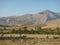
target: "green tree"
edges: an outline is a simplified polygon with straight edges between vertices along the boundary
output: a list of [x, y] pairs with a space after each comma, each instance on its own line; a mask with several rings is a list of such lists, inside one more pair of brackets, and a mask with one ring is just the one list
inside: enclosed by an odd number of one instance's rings
[[14, 29], [13, 28], [11, 33], [16, 33], [16, 30]]
[[56, 34], [60, 34], [60, 28], [57, 27], [56, 30]]
[[40, 33], [38, 34], [42, 33], [42, 29], [41, 26], [37, 26], [37, 33]]
[[20, 28], [19, 27], [18, 32], [20, 34], [20, 38], [22, 34], [21, 35], [22, 31], [22, 29]]
[[24, 29], [23, 33], [28, 33], [28, 31], [27, 26], [24, 26], [23, 29]]

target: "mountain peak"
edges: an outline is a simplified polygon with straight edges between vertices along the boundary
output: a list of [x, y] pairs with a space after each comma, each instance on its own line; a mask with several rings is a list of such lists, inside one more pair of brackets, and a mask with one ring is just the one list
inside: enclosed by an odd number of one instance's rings
[[53, 12], [47, 9], [43, 11], [38, 14], [42, 14], [53, 13]]
[[51, 12], [51, 11], [47, 9], [45, 10], [43, 11], [45, 12]]
[[0, 18], [0, 24], [4, 24], [11, 25], [9, 24], [13, 25], [11, 24], [16, 25], [14, 24], [19, 25], [21, 24], [25, 26], [25, 25], [29, 25], [40, 24], [44, 24], [49, 21], [59, 19], [60, 21], [60, 16], [54, 12], [47, 9], [39, 13], [35, 14], [25, 14], [21, 16], [17, 16], [5, 17]]

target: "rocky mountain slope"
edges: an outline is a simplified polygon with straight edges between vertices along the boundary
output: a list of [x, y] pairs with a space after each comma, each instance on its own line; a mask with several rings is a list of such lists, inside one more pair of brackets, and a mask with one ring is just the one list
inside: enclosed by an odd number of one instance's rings
[[[45, 10], [36, 14], [25, 14], [21, 16], [15, 16], [3, 17], [0, 18], [0, 25], [12, 25], [16, 26], [17, 24], [17, 26], [26, 25], [30, 25], [39, 24], [39, 25], [43, 24], [47, 24], [52, 23], [52, 24], [56, 22], [57, 25], [59, 23], [60, 25], [59, 21], [60, 23], [60, 13], [53, 12], [49, 10]], [[58, 19], [58, 22], [57, 21]]]

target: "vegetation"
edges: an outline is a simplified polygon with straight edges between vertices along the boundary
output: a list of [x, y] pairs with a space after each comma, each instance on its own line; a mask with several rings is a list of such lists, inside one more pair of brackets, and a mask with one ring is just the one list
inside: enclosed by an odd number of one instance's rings
[[[31, 39], [27, 40], [22, 39], [20, 40], [0, 40], [0, 45], [60, 45], [60, 41], [55, 39], [54, 38], [52, 42], [52, 38], [51, 40], [45, 39], [45, 42], [43, 38], [43, 40], [39, 39], [40, 40], [35, 39]], [[47, 42], [47, 40], [48, 40], [48, 41]], [[56, 41], [55, 42], [55, 40], [56, 40]]]
[[0, 29], [0, 34], [3, 34], [1, 33], [6, 34], [60, 34], [60, 28], [52, 29], [42, 29], [41, 26], [39, 26], [35, 27], [35, 31], [34, 29], [28, 30], [26, 26], [25, 27], [24, 26], [22, 30], [20, 27], [17, 31], [16, 29], [6, 30], [6, 28], [2, 29]]

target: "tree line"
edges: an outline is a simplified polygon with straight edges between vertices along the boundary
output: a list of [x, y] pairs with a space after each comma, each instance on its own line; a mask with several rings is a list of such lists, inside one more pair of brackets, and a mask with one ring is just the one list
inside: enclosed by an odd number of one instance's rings
[[[51, 28], [47, 29], [42, 29], [41, 26], [36, 26], [35, 29], [28, 30], [26, 25], [25, 27], [24, 25], [23, 30], [20, 28], [18, 30], [14, 29], [10, 30], [12, 31], [6, 32], [9, 31], [5, 29], [7, 28], [1, 29], [0, 30], [0, 34], [60, 34], [60, 28], [52, 29]], [[5, 32], [4, 33], [4, 31], [5, 31]]]

